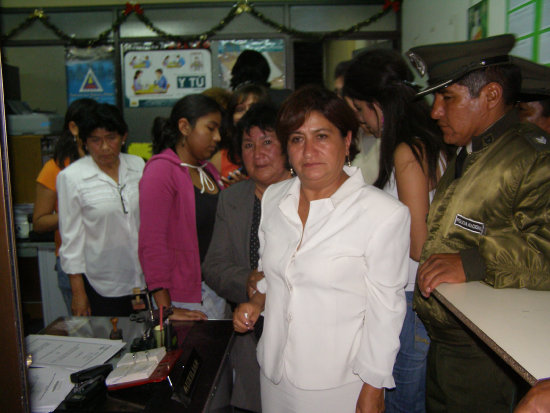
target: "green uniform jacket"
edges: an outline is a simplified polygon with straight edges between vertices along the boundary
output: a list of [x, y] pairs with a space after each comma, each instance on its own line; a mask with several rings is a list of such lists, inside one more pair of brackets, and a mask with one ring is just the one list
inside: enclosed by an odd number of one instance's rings
[[[437, 188], [428, 216], [428, 238], [423, 248], [420, 263], [437, 253], [460, 253], [467, 281], [482, 280], [496, 288], [525, 288], [550, 291], [550, 137], [534, 125], [520, 122], [516, 111], [510, 111], [481, 135], [472, 139], [472, 152], [465, 160], [462, 177], [455, 179], [455, 160], [451, 161]], [[425, 325], [433, 340], [460, 341], [465, 333], [455, 317], [432, 296], [427, 299], [422, 296], [417, 287], [414, 298], [415, 309]]]

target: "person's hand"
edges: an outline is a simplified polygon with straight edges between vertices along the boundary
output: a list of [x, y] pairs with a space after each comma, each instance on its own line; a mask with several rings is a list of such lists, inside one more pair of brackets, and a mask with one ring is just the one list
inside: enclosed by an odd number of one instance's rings
[[235, 310], [233, 316], [233, 324], [235, 332], [244, 333], [253, 330], [255, 323], [261, 314], [261, 310], [260, 306], [251, 302], [240, 304]]
[[264, 273], [256, 270], [253, 270], [250, 274], [248, 279], [247, 282], [247, 294], [250, 299], [255, 293], [256, 295], [257, 289], [257, 282], [264, 278]]
[[246, 175], [242, 173], [238, 170], [238, 169], [234, 171], [229, 173], [227, 177], [222, 177], [221, 179], [224, 184], [228, 187], [236, 183], [247, 179]]
[[530, 390], [521, 400], [514, 411], [514, 413], [550, 413], [550, 379], [540, 381], [533, 387]]
[[423, 296], [427, 298], [440, 283], [462, 283], [466, 282], [466, 278], [460, 254], [455, 253], [453, 254], [435, 254], [429, 257], [418, 269], [417, 277], [419, 289]]
[[173, 313], [169, 317], [169, 319], [176, 321], [202, 320], [206, 320], [209, 318], [203, 312], [196, 310], [191, 310], [180, 308], [173, 308]]
[[385, 408], [384, 399], [384, 393], [383, 388], [377, 388], [370, 385], [366, 383], [364, 383], [358, 398], [356, 406], [356, 413], [380, 413], [384, 412]]
[[85, 292], [81, 292], [75, 293], [73, 290], [73, 295], [71, 305], [72, 314], [75, 316], [91, 316], [91, 309], [89, 303], [88, 298]]

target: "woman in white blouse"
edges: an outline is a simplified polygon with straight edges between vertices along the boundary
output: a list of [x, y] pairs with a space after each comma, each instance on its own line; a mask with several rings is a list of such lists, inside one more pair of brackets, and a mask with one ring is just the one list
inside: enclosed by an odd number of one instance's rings
[[249, 302], [240, 305], [234, 315], [234, 326], [237, 332], [250, 331], [262, 310], [265, 317], [263, 334], [258, 347], [258, 359], [261, 369], [262, 408], [264, 413], [299, 412], [380, 412], [384, 410], [383, 388], [393, 388], [392, 369], [399, 346], [399, 335], [405, 313], [404, 285], [407, 279], [410, 222], [407, 208], [389, 195], [365, 183], [358, 169], [344, 165], [354, 153], [354, 142], [358, 124], [353, 111], [335, 93], [316, 87], [307, 87], [297, 91], [285, 101], [279, 113], [277, 134], [298, 177], [270, 186], [262, 198], [262, 215], [259, 232], [261, 265], [265, 278]]
[[133, 288], [144, 288], [145, 282], [138, 258], [138, 230], [139, 226], [138, 185], [145, 162], [139, 157], [121, 153], [121, 148], [127, 136], [127, 126], [117, 108], [107, 104], [101, 104], [89, 112], [78, 132], [88, 154], [59, 173], [57, 180], [59, 211], [59, 225], [62, 242], [60, 250], [61, 266], [69, 276], [73, 295], [72, 304], [73, 315], [82, 316], [86, 315], [127, 316], [132, 312], [131, 295]]

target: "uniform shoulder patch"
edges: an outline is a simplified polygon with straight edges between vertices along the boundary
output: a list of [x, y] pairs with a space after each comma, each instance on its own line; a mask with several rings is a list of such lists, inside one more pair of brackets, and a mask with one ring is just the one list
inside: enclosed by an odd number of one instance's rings
[[523, 124], [519, 130], [519, 134], [526, 140], [538, 151], [546, 151], [550, 150], [550, 136], [543, 130], [534, 125], [530, 124]]

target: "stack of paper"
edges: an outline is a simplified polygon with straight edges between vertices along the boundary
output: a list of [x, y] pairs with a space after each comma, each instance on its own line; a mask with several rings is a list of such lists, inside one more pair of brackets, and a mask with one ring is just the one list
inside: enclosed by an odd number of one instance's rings
[[28, 374], [31, 396], [31, 408], [32, 412], [41, 413], [46, 413], [55, 410], [60, 403], [64, 400], [74, 386], [70, 381], [70, 371], [66, 369], [57, 367], [39, 367], [37, 368], [31, 367]]
[[70, 379], [70, 373], [104, 363], [116, 354], [125, 346], [125, 342], [112, 340], [75, 337], [42, 335], [28, 335], [26, 339], [26, 347], [27, 353], [32, 354], [32, 366], [29, 370], [29, 378], [31, 390], [31, 410], [38, 413], [54, 411], [65, 398], [74, 386]]

